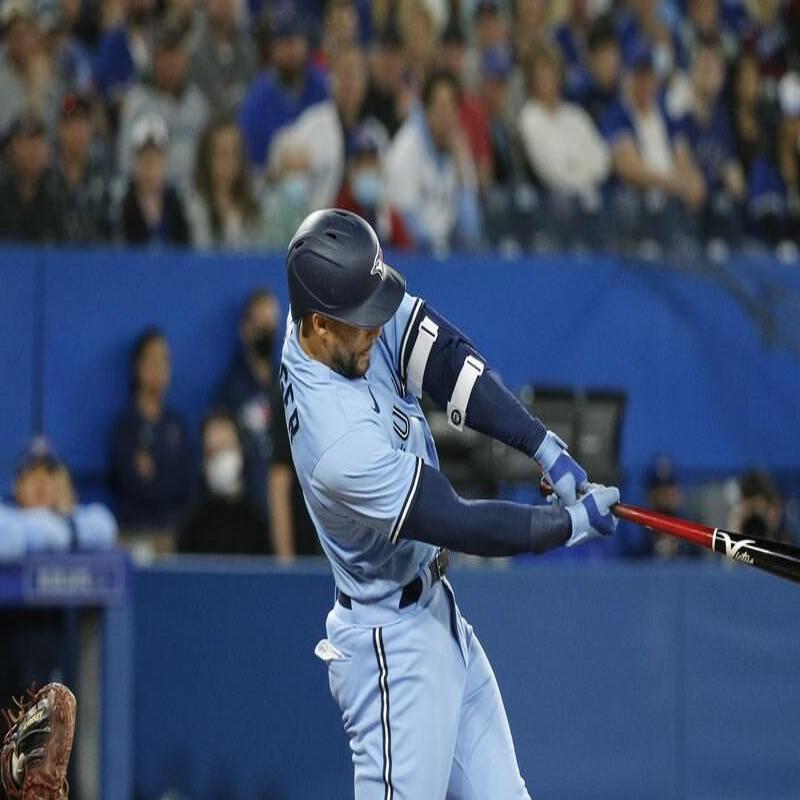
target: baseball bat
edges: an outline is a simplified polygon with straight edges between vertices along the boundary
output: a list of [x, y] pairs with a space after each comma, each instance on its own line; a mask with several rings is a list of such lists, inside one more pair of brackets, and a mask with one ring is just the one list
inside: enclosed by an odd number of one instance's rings
[[[617, 518], [629, 521], [659, 533], [679, 538], [713, 551], [740, 563], [751, 566], [800, 584], [800, 548], [763, 538], [746, 536], [739, 533], [716, 528], [670, 516], [644, 508], [617, 502], [612, 508], [612, 512]], [[548, 496], [553, 490], [544, 477], [539, 484], [543, 495]]]

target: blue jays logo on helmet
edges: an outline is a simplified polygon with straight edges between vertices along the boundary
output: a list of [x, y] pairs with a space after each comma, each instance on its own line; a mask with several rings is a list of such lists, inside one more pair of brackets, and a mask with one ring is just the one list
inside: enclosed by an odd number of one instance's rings
[[296, 321], [310, 311], [359, 327], [372, 328], [385, 324], [397, 311], [405, 292], [405, 280], [398, 272], [384, 262], [379, 240], [371, 225], [357, 214], [339, 209], [324, 209], [311, 214], [301, 224], [289, 245], [287, 253], [287, 274], [292, 317]]
[[373, 265], [370, 274], [373, 275], [379, 275], [382, 282], [387, 279], [387, 268], [383, 260], [382, 248], [378, 246]]

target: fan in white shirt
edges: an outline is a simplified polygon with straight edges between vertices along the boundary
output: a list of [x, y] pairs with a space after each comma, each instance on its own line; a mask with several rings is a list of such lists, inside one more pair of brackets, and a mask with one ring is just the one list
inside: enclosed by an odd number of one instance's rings
[[536, 175], [548, 189], [565, 194], [587, 197], [595, 195], [610, 171], [611, 161], [608, 149], [588, 113], [578, 106], [561, 99], [562, 68], [560, 55], [551, 45], [543, 43], [533, 53], [530, 69], [530, 96], [522, 108], [519, 118], [519, 131], [530, 164]]

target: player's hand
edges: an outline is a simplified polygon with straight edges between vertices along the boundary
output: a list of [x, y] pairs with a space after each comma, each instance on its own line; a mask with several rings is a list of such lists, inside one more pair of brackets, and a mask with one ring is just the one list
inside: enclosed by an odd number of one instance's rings
[[579, 492], [583, 491], [588, 485], [588, 477], [586, 471], [567, 453], [566, 444], [554, 433], [549, 430], [535, 454], [535, 458], [541, 467], [547, 480], [565, 506], [573, 506], [577, 501]]
[[570, 516], [572, 524], [572, 534], [566, 543], [568, 547], [583, 543], [592, 539], [612, 534], [616, 530], [617, 521], [611, 512], [611, 507], [619, 502], [620, 496], [619, 490], [615, 487], [609, 487], [599, 484], [587, 484], [586, 493], [581, 496], [580, 500], [566, 509]]

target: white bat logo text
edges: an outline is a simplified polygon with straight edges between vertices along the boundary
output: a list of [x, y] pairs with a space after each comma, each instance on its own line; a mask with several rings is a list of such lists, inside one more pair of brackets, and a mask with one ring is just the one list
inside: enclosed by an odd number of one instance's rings
[[713, 533], [712, 546], [716, 551], [716, 541], [718, 536], [723, 540], [725, 547], [725, 554], [728, 558], [752, 565], [754, 561], [750, 554], [742, 549], [756, 544], [755, 540], [745, 539], [734, 542], [728, 533], [715, 529]]

